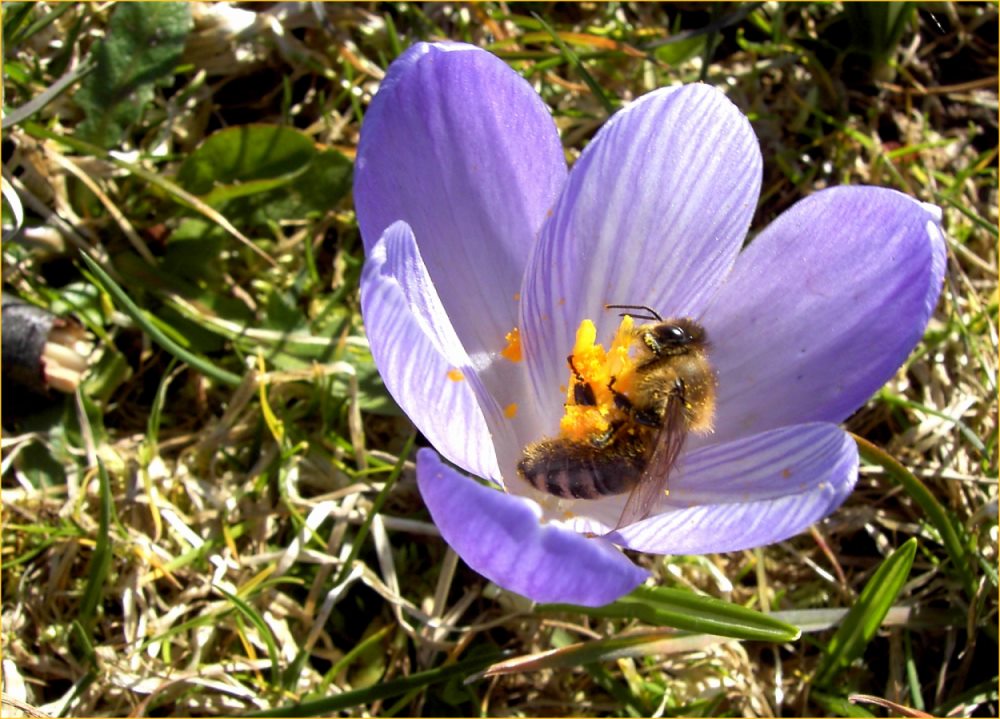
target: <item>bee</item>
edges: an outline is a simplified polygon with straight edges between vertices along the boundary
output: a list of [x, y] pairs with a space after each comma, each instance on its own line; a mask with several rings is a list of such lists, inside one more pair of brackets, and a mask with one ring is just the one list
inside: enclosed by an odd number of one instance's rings
[[[610, 309], [642, 310], [648, 315], [635, 318], [654, 321], [634, 329], [631, 348], [636, 361], [632, 386], [628, 395], [615, 389], [616, 376], [608, 384], [616, 408], [607, 430], [577, 440], [564, 437], [546, 438], [526, 446], [517, 467], [519, 474], [538, 490], [563, 498], [592, 499], [629, 493], [615, 530], [646, 518], [667, 490], [668, 479], [690, 432], [710, 432], [713, 424], [717, 378], [708, 360], [709, 347], [704, 328], [691, 318], [665, 319], [649, 307], [638, 305], [606, 305]], [[577, 370], [571, 354], [567, 360], [575, 379], [571, 403], [584, 406], [597, 404], [593, 388]]]

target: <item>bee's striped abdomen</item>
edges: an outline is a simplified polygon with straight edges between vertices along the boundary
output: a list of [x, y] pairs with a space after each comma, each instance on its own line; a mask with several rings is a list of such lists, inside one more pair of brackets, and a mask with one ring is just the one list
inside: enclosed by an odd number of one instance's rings
[[529, 446], [518, 465], [518, 472], [538, 490], [563, 498], [592, 499], [621, 494], [630, 490], [638, 480], [642, 469], [642, 458], [628, 453], [619, 455], [598, 451], [589, 444], [562, 439], [547, 439]]

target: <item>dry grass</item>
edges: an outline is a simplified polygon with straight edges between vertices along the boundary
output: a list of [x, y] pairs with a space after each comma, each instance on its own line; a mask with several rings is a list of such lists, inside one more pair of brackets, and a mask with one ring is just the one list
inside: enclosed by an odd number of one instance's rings
[[[540, 614], [467, 569], [444, 545], [422, 506], [408, 459], [413, 431], [372, 380], [355, 294], [362, 253], [349, 195], [325, 211], [268, 226], [240, 226], [268, 261], [222, 234], [205, 240], [201, 256], [212, 268], [186, 288], [171, 283], [168, 238], [192, 212], [111, 156], [66, 143], [82, 120], [70, 89], [26, 123], [4, 130], [4, 159], [32, 223], [46, 228], [4, 245], [4, 283], [40, 305], [84, 313], [94, 348], [92, 378], [78, 397], [26, 398], [5, 386], [3, 458], [3, 709], [58, 715], [223, 715], [283, 706], [299, 699], [379, 686], [499, 648], [520, 655], [614, 635], [638, 626], [576, 614]], [[923, 6], [881, 63], [854, 51], [840, 5], [499, 4], [269, 6], [214, 6], [216, 20], [258, 19], [258, 33], [238, 38], [199, 7], [183, 64], [121, 141], [147, 172], [170, 179], [185, 156], [219, 127], [257, 123], [292, 123], [318, 144], [354, 156], [362, 116], [390, 58], [415, 39], [460, 38], [495, 50], [533, 82], [551, 108], [573, 158], [607, 116], [602, 104], [529, 13], [535, 10], [558, 31], [578, 33], [574, 48], [607, 97], [627, 100], [668, 82], [705, 80], [722, 86], [751, 117], [765, 153], [765, 183], [754, 231], [809, 192], [831, 184], [871, 183], [895, 187], [943, 207], [950, 254], [945, 291], [924, 340], [895, 378], [847, 423], [915, 473], [962, 528], [975, 586], [968, 597], [926, 513], [883, 469], [866, 466], [848, 504], [809, 533], [761, 550], [704, 557], [643, 557], [663, 584], [693, 588], [758, 609], [784, 611], [848, 607], [883, 558], [913, 536], [921, 546], [896, 611], [842, 679], [836, 699], [856, 690], [929, 711], [995, 716], [997, 709], [997, 12], [994, 4], [970, 3]], [[650, 645], [637, 656], [568, 668], [527, 671], [463, 684], [460, 677], [347, 708], [352, 715], [820, 714], [847, 711], [816, 696], [810, 684], [830, 631], [782, 645], [688, 637]], [[113, 6], [67, 6], [51, 25], [6, 49], [6, 107], [20, 107], [58, 80], [62, 60], [84, 59], [104, 34]], [[137, 302], [241, 383], [229, 387], [176, 362], [127, 316], [107, 305], [75, 257], [79, 246], [110, 259]], [[220, 327], [232, 305], [251, 320], [229, 338]], [[88, 606], [88, 579], [101, 571], [102, 552], [109, 554], [95, 604]], [[56, 5], [38, 4], [34, 19], [56, 13]], [[290, 331], [302, 342], [278, 354]], [[102, 525], [102, 491], [112, 511]], [[17, 7], [4, 4], [5, 24]]]

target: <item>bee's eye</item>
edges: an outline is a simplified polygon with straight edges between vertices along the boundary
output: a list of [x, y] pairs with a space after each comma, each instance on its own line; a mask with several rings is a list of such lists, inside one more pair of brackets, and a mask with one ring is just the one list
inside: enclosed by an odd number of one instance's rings
[[682, 326], [663, 323], [643, 335], [643, 340], [647, 347], [656, 355], [671, 354], [682, 349], [692, 343], [693, 339], [690, 333]]
[[662, 338], [663, 344], [682, 345], [689, 343], [691, 339], [689, 335], [681, 326], [671, 325], [664, 328]]

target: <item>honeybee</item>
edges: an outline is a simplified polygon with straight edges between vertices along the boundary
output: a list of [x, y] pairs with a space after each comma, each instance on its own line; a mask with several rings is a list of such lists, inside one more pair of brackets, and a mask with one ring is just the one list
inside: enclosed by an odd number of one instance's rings
[[[708, 432], [712, 429], [717, 379], [708, 359], [709, 347], [704, 328], [691, 318], [665, 319], [649, 307], [637, 305], [605, 305], [610, 309], [642, 310], [647, 316], [634, 315], [635, 319], [654, 321], [634, 328], [631, 342], [636, 364], [629, 394], [615, 390], [616, 376], [607, 384], [614, 400], [613, 418], [606, 431], [575, 440], [565, 437], [546, 438], [526, 446], [517, 467], [519, 474], [538, 490], [563, 498], [592, 499], [629, 493], [615, 530], [646, 518], [667, 489], [668, 480], [689, 432]], [[570, 405], [597, 405], [594, 389], [577, 371], [571, 354], [567, 360], [575, 378]]]

